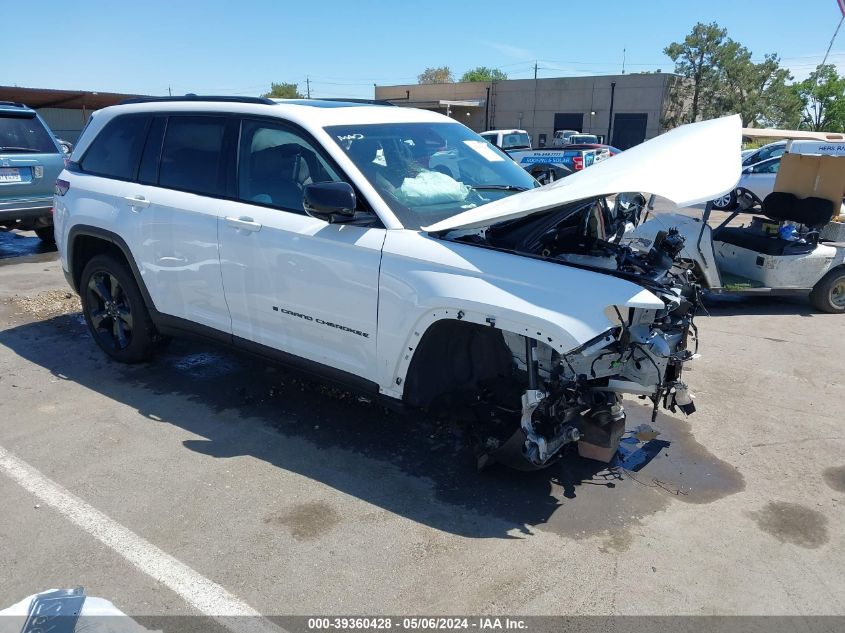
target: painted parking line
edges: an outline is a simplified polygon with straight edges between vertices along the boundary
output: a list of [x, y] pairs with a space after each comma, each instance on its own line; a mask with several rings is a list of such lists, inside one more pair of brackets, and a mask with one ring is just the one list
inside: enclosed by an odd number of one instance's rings
[[121, 556], [139, 570], [167, 587], [202, 614], [216, 619], [226, 628], [237, 633], [284, 633], [284, 630], [262, 617], [260, 613], [219, 585], [208, 579], [112, 519], [73, 494], [0, 446], [0, 471], [47, 505], [53, 508], [77, 526]]

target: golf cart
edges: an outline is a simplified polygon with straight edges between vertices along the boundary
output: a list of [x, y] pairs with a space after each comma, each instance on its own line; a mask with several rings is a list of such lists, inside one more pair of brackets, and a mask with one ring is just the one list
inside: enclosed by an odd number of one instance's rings
[[[845, 194], [845, 156], [795, 154], [788, 151], [793, 139], [818, 137], [813, 133], [744, 129], [743, 136], [772, 136], [774, 132], [789, 139], [772, 192], [761, 199], [746, 189], [735, 190], [738, 208], [714, 229], [708, 225], [714, 204], [708, 202], [701, 218], [675, 213], [656, 215], [640, 224], [622, 238], [633, 248], [647, 251], [676, 232], [685, 238], [682, 256], [690, 265], [697, 280], [705, 290], [719, 294], [768, 295], [808, 295], [814, 307], [827, 313], [845, 313], [845, 223], [831, 221], [840, 215]], [[740, 226], [730, 225], [740, 215], [745, 222]]]

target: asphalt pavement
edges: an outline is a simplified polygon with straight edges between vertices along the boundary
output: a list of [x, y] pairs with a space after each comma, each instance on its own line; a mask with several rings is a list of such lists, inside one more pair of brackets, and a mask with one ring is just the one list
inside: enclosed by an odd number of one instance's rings
[[[29, 234], [0, 234], [0, 608], [48, 588], [80, 586], [132, 615], [233, 614], [731, 614], [845, 615], [845, 445], [842, 422], [845, 316], [818, 314], [802, 299], [711, 300], [699, 320], [701, 354], [686, 377], [697, 397], [695, 415], [660, 413], [654, 426], [662, 433], [650, 442], [627, 441], [623, 461], [612, 468], [573, 457], [541, 472], [522, 473], [496, 468], [478, 474], [461, 429], [419, 414], [400, 414], [205, 341], [176, 340], [151, 363], [129, 367], [108, 361], [89, 336], [54, 253]], [[628, 402], [628, 429], [649, 420], [650, 411], [635, 400]]]

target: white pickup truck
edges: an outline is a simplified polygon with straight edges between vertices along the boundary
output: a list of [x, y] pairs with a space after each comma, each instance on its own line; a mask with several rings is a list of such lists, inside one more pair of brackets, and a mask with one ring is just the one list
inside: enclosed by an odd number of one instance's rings
[[522, 167], [543, 184], [548, 184], [594, 164], [605, 158], [607, 154], [594, 149], [558, 147], [547, 149], [532, 149], [530, 137], [526, 131], [515, 129], [485, 131], [481, 134], [482, 138], [504, 151]]

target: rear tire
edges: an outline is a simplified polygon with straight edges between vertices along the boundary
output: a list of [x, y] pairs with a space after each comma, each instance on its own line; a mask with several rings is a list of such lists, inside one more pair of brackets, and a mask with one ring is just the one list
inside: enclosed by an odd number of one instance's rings
[[50, 225], [48, 226], [38, 227], [34, 229], [34, 231], [39, 239], [43, 242], [47, 244], [54, 244], [55, 242], [54, 225]]
[[822, 312], [834, 314], [838, 314], [845, 313], [845, 267], [840, 267], [831, 271], [820, 280], [813, 289], [809, 296], [811, 304], [817, 309]]
[[155, 329], [135, 279], [125, 262], [109, 254], [101, 254], [92, 258], [82, 272], [79, 288], [84, 317], [93, 338], [104, 352], [115, 360], [126, 363], [135, 363], [149, 360], [157, 347]]

